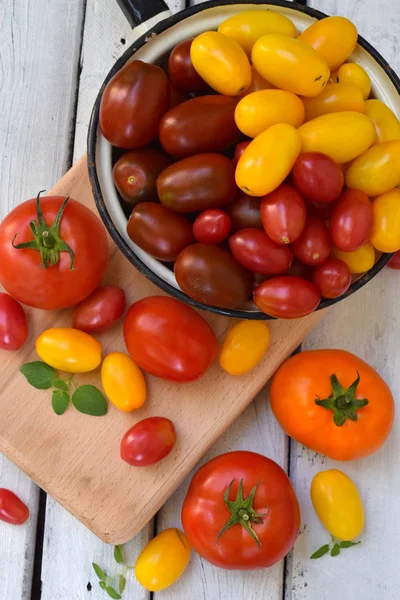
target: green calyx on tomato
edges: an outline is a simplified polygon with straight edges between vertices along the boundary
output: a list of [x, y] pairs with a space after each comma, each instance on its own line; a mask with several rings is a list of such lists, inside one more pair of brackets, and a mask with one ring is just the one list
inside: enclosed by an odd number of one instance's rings
[[219, 533], [217, 537], [217, 542], [224, 532], [233, 526], [239, 524], [243, 526], [253, 538], [255, 540], [259, 547], [261, 547], [261, 543], [256, 533], [251, 526], [252, 523], [263, 523], [263, 518], [266, 517], [267, 513], [262, 514], [255, 511], [253, 505], [254, 496], [261, 481], [254, 485], [250, 493], [246, 499], [243, 498], [243, 481], [241, 478], [236, 497], [234, 501], [230, 501], [229, 498], [231, 488], [235, 480], [232, 480], [227, 489], [224, 495], [224, 499], [227, 507], [231, 515], [229, 519]]
[[43, 268], [48, 268], [49, 265], [53, 266], [58, 264], [60, 252], [68, 252], [70, 259], [70, 270], [73, 270], [73, 266], [75, 255], [73, 251], [68, 244], [61, 239], [59, 231], [61, 221], [69, 196], [65, 200], [61, 206], [52, 225], [48, 226], [44, 219], [40, 204], [40, 195], [44, 190], [38, 193], [36, 201], [37, 221], [33, 220], [29, 223], [34, 236], [34, 240], [18, 244], [13, 244], [18, 234], [14, 236], [12, 243], [13, 247], [17, 249], [25, 249], [29, 248], [39, 251], [41, 255]]
[[329, 409], [333, 411], [333, 419], [336, 426], [343, 426], [347, 419], [354, 421], [358, 420], [357, 410], [362, 408], [368, 405], [368, 399], [356, 399], [355, 394], [360, 381], [360, 376], [357, 370], [357, 378], [348, 389], [345, 389], [339, 382], [335, 374], [330, 375], [330, 379], [332, 387], [332, 394], [326, 399], [321, 399], [317, 397], [314, 402], [319, 406]]

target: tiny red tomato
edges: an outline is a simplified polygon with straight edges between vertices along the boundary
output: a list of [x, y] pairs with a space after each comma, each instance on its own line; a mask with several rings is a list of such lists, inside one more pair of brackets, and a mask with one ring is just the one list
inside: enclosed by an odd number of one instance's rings
[[240, 191], [235, 198], [225, 209], [230, 217], [232, 225], [232, 231], [235, 232], [247, 228], [252, 228], [263, 229], [260, 212], [260, 199], [248, 195], [244, 192]]
[[246, 140], [248, 141], [244, 141], [240, 142], [236, 145], [234, 154], [233, 159], [234, 166], [236, 167], [239, 160], [244, 151], [247, 147], [250, 144], [251, 140]]
[[277, 244], [270, 239], [266, 233], [258, 229], [253, 229], [249, 228], [240, 231], [231, 236], [229, 240], [229, 247], [235, 259], [243, 266], [251, 272], [267, 275], [276, 275], [286, 272], [293, 260], [293, 254], [289, 247], [284, 246]]
[[12, 297], [5, 293], [0, 293], [0, 348], [7, 350], [19, 350], [24, 344], [28, 335], [28, 325], [25, 313], [21, 305]]
[[330, 157], [322, 153], [314, 152], [308, 152], [300, 154], [293, 168], [292, 175], [294, 184], [297, 190], [304, 196], [313, 202], [322, 203], [329, 203], [336, 199], [342, 191], [344, 183], [344, 176], [340, 166], [333, 161]]
[[72, 317], [72, 327], [87, 332], [101, 332], [106, 330], [113, 326], [124, 314], [126, 307], [126, 300], [124, 291], [120, 287], [114, 286], [100, 286], [89, 297], [75, 307]]
[[127, 431], [121, 440], [120, 453], [122, 459], [129, 464], [135, 466], [147, 466], [158, 462], [167, 456], [171, 451], [176, 441], [176, 432], [173, 422], [167, 418], [163, 417], [150, 417], [138, 422]]
[[262, 222], [265, 230], [269, 237], [277, 244], [289, 244], [295, 241], [300, 235], [304, 227], [306, 220], [306, 206], [302, 197], [295, 188], [287, 184], [281, 184], [276, 190], [265, 196], [262, 200], [260, 209]]
[[323, 221], [312, 215], [309, 215], [303, 230], [300, 236], [292, 245], [293, 252], [296, 258], [307, 265], [314, 266], [323, 263], [330, 254], [331, 246], [331, 241], [328, 229]]
[[254, 301], [257, 307], [266, 314], [276, 318], [291, 319], [303, 317], [314, 311], [319, 305], [321, 298], [315, 286], [310, 282], [299, 277], [288, 275], [284, 275], [269, 279], [260, 284], [254, 292]]
[[348, 189], [343, 192], [335, 204], [330, 219], [329, 227], [333, 243], [341, 250], [345, 252], [351, 252], [357, 250], [369, 239], [373, 223], [373, 212], [372, 205], [367, 195], [362, 191], [355, 189]]
[[390, 260], [387, 265], [390, 268], [394, 270], [400, 270], [400, 250], [396, 252]]
[[15, 525], [20, 525], [26, 522], [29, 517], [29, 508], [11, 491], [4, 488], [0, 488], [0, 520]]
[[196, 239], [201, 243], [214, 244], [219, 244], [227, 238], [231, 229], [231, 219], [227, 213], [219, 209], [208, 209], [201, 213], [196, 219], [193, 225], [193, 232]]
[[321, 264], [316, 267], [313, 271], [312, 278], [312, 282], [323, 298], [337, 298], [346, 292], [350, 286], [352, 277], [349, 267], [344, 262], [337, 258], [329, 257]]

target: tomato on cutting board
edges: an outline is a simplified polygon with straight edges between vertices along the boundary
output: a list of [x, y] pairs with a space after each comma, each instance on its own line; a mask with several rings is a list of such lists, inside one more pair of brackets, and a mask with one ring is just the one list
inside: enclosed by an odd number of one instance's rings
[[24, 311], [21, 305], [13, 298], [7, 294], [3, 293], [0, 293], [0, 348], [11, 351], [20, 349], [24, 344], [28, 335], [28, 322]]

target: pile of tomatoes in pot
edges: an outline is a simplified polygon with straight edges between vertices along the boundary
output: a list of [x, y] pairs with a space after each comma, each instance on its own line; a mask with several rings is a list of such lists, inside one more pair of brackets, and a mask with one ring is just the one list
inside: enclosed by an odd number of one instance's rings
[[344, 17], [330, 17], [317, 22], [300, 34], [288, 17], [272, 11], [256, 10], [239, 13], [221, 23], [217, 31], [208, 31], [178, 44], [161, 67], [135, 60], [125, 65], [106, 85], [100, 109], [100, 131], [112, 145], [124, 151], [113, 166], [114, 181], [125, 209], [131, 212], [126, 229], [134, 244], [174, 269], [178, 285], [191, 298], [203, 304], [230, 309], [241, 307], [252, 297], [259, 310], [275, 318], [297, 318], [316, 310], [322, 298], [337, 298], [345, 294], [353, 281], [372, 268], [380, 254], [400, 250], [400, 147], [400, 123], [394, 112], [380, 100], [370, 99], [371, 83], [368, 73], [359, 64], [347, 62], [357, 43], [357, 28]]

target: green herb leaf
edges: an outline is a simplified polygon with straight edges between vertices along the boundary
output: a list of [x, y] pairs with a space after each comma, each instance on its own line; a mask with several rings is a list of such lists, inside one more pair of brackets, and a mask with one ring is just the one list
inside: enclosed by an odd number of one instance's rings
[[115, 600], [117, 600], [121, 599], [121, 596], [113, 587], [109, 586], [107, 588], [106, 586], [106, 591], [111, 598]]
[[122, 564], [124, 563], [124, 558], [122, 550], [120, 546], [118, 545], [116, 545], [114, 549], [114, 558], [117, 563]]
[[361, 541], [354, 542], [350, 541], [342, 541], [341, 543], [340, 541], [339, 547], [343, 549], [351, 547], [357, 545], [361, 543]]
[[67, 392], [69, 391], [69, 387], [67, 383], [63, 380], [59, 379], [55, 379], [52, 383], [53, 387], [54, 387], [60, 390]]
[[339, 544], [335, 543], [330, 553], [332, 557], [334, 557], [340, 554], [340, 549]]
[[25, 377], [30, 385], [31, 385], [37, 389], [49, 389], [52, 385], [53, 381], [56, 376], [56, 372], [54, 368], [41, 361], [35, 361], [33, 362], [27, 363], [21, 366], [20, 371]]
[[124, 591], [126, 586], [126, 578], [122, 575], [120, 575], [119, 580], [119, 591], [121, 595]]
[[325, 544], [310, 556], [311, 559], [317, 559], [323, 556], [328, 553], [330, 548], [329, 544]]
[[100, 566], [95, 563], [92, 563], [92, 566], [96, 574], [100, 580], [104, 580], [106, 577], [106, 573], [102, 570]]
[[83, 385], [76, 389], [72, 397], [73, 404], [78, 411], [85, 414], [93, 416], [104, 416], [107, 412], [107, 401], [101, 392], [94, 385]]
[[99, 585], [103, 590], [106, 590], [107, 586], [105, 582], [106, 581], [101, 581], [100, 580]]
[[63, 391], [59, 390], [54, 390], [52, 394], [52, 407], [54, 411], [57, 415], [63, 415], [67, 409], [70, 401], [70, 397], [68, 392]]

